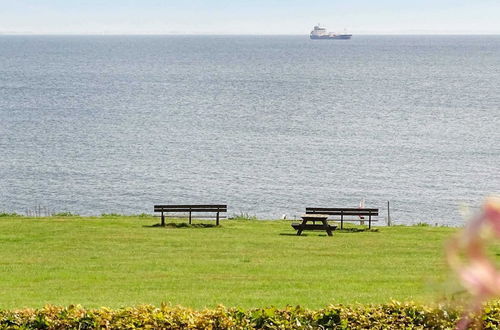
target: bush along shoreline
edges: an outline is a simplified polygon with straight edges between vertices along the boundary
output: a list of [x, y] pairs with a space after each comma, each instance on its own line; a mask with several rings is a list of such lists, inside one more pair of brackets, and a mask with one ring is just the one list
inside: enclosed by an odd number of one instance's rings
[[[107, 308], [89, 309], [74, 305], [66, 307], [47, 306], [40, 309], [4, 310], [0, 312], [0, 329], [136, 329], [141, 328], [162, 329], [324, 329], [453, 329], [462, 312], [461, 308], [442, 306], [428, 306], [412, 303], [391, 302], [387, 304], [374, 305], [332, 306], [317, 310], [310, 310], [299, 307], [244, 309], [220, 307], [212, 309], [199, 310], [165, 305], [158, 307], [147, 305], [113, 310]], [[473, 316], [473, 321], [470, 325], [471, 329], [498, 329], [500, 325], [500, 301], [485, 306], [482, 314]]]

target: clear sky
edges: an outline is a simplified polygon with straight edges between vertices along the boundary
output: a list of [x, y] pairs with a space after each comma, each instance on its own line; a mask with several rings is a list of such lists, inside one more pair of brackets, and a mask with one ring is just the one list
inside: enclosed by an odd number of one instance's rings
[[127, 0], [0, 0], [0, 33], [75, 34], [188, 34], [196, 33], [209, 34], [307, 34], [316, 23], [320, 23], [333, 31], [346, 29], [350, 32], [360, 34], [500, 34], [500, 0], [416, 0], [412, 1], [398, 0], [312, 0], [308, 1], [288, 0]]

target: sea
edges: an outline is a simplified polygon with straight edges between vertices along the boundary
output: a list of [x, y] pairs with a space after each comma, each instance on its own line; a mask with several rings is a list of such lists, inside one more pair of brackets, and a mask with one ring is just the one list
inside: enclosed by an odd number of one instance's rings
[[366, 208], [380, 208], [379, 224], [385, 225], [389, 214], [392, 224], [406, 225], [417, 224], [463, 226], [469, 214], [476, 212], [486, 196], [500, 193], [500, 36], [354, 36], [352, 40], [311, 40], [305, 36], [14, 36], [0, 36], [0, 213], [36, 214], [66, 212], [83, 215], [153, 213], [153, 204], [227, 204], [229, 217], [256, 217], [260, 219], [298, 218], [309, 207], [359, 207], [363, 200]]

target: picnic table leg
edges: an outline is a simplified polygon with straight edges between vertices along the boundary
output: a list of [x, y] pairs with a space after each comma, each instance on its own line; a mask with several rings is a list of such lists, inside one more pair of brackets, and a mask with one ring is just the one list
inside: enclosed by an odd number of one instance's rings
[[333, 236], [333, 234], [330, 228], [329, 228], [327, 220], [325, 220], [327, 219], [323, 220], [324, 227], [328, 235], [329, 236]]
[[301, 224], [298, 230], [297, 231], [297, 236], [300, 236], [303, 231], [303, 229], [304, 229], [307, 222], [307, 221], [308, 220], [304, 219]]

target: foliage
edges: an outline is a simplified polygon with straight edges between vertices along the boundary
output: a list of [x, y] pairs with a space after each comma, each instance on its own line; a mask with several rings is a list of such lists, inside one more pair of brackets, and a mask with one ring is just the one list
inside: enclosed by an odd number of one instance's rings
[[67, 211], [64, 212], [60, 212], [53, 215], [53, 216], [58, 217], [76, 217], [80, 215]]
[[[246, 310], [221, 306], [214, 309], [194, 310], [186, 308], [163, 305], [158, 308], [150, 305], [131, 307], [114, 310], [106, 308], [94, 309], [86, 309], [80, 306], [58, 307], [48, 305], [39, 310], [29, 309], [10, 311], [0, 311], [0, 329], [65, 329], [69, 328], [80, 329], [132, 329], [136, 328], [191, 329], [446, 329], [453, 328], [459, 317], [460, 310], [447, 306], [425, 306], [412, 303], [391, 302], [387, 304], [378, 305], [332, 306], [317, 310], [311, 310], [290, 306], [280, 309], [272, 307]], [[484, 307], [484, 314], [475, 316], [473, 326], [485, 329], [497, 329], [500, 325], [500, 303], [493, 303]]]
[[258, 220], [257, 216], [253, 215], [251, 215], [248, 213], [240, 212], [239, 214], [235, 214], [230, 217], [229, 219], [232, 220]]
[[16, 213], [0, 212], [0, 217], [21, 217], [22, 215]]
[[146, 213], [143, 213], [136, 215], [137, 217], [142, 218], [153, 218], [155, 217], [151, 214]]

